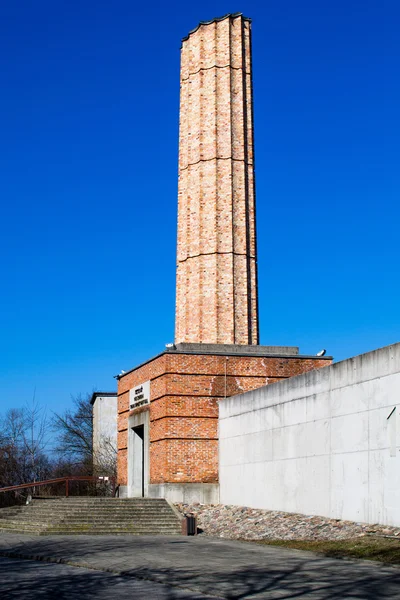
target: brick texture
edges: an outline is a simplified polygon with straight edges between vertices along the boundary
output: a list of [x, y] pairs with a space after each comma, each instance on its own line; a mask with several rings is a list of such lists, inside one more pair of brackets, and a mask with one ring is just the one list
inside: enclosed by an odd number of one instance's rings
[[[183, 41], [181, 57], [181, 78], [176, 313], [175, 343], [258, 345], [257, 267], [256, 250], [250, 20], [239, 15], [231, 16], [201, 25]], [[218, 483], [218, 403], [220, 399], [257, 388], [330, 364], [330, 359], [293, 356], [227, 355], [183, 352], [178, 350], [166, 352], [121, 377], [118, 383], [118, 482], [125, 486], [127, 481], [128, 418], [134, 411], [149, 410], [150, 483]], [[129, 411], [129, 390], [150, 379], [150, 405]]]
[[242, 16], [229, 16], [224, 19], [201, 25], [183, 41], [181, 53], [181, 81], [179, 159], [178, 216], [176, 315], [175, 342], [182, 342], [233, 344], [258, 344], [257, 268], [255, 222], [255, 205], [251, 60], [251, 22]]
[[331, 364], [330, 359], [319, 358], [287, 357], [233, 356], [172, 353], [168, 352], [123, 376], [118, 383], [118, 482], [125, 486], [127, 481], [127, 441], [128, 417], [136, 411], [129, 412], [129, 390], [150, 379], [150, 406], [136, 409], [137, 411], [150, 410], [150, 483], [192, 483], [196, 482], [213, 483], [218, 482], [218, 401], [226, 396], [230, 396], [270, 384], [295, 375]]

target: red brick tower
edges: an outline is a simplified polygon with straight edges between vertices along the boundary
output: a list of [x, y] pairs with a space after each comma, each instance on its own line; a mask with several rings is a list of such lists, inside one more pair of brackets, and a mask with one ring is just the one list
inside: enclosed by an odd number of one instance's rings
[[239, 14], [235, 14], [201, 24], [183, 40], [181, 52], [181, 75], [178, 214], [176, 313], [175, 343], [258, 344], [257, 267], [255, 217], [252, 80], [251, 69], [251, 21]]
[[118, 480], [121, 496], [162, 496], [174, 501], [218, 502], [218, 403], [223, 398], [251, 390], [330, 364], [331, 357], [301, 356], [297, 347], [259, 346], [258, 326], [254, 179], [250, 20], [237, 13], [201, 24], [184, 39], [182, 47], [179, 167], [178, 231], [176, 312], [176, 339], [162, 353], [118, 377]]

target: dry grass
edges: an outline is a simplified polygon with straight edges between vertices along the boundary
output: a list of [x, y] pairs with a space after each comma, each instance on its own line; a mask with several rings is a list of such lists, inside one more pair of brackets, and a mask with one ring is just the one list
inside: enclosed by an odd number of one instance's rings
[[395, 539], [373, 536], [366, 536], [351, 539], [330, 541], [328, 540], [264, 540], [256, 542], [265, 545], [274, 545], [283, 547], [322, 553], [326, 556], [336, 558], [352, 558], [373, 560], [389, 564], [393, 564], [400, 565], [400, 539]]

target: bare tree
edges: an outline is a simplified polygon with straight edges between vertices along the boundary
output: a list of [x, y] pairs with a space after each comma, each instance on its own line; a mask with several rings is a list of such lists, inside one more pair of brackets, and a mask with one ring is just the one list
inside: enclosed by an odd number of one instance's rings
[[[34, 396], [31, 402], [26, 404], [24, 408], [12, 408], [4, 416], [0, 416], [0, 487], [40, 481], [53, 477], [62, 477], [68, 475], [88, 475], [111, 476], [115, 475], [117, 449], [111, 439], [101, 440], [101, 450], [93, 457], [93, 425], [91, 393], [73, 398], [73, 407], [61, 414], [55, 414], [50, 422], [45, 411], [39, 404]], [[51, 461], [48, 454], [52, 449], [56, 452]], [[56, 440], [51, 440], [50, 435], [56, 433]]]
[[81, 395], [73, 397], [74, 408], [66, 411], [62, 414], [55, 414], [53, 420], [53, 429], [59, 435], [58, 444], [58, 452], [68, 461], [69, 465], [80, 466], [85, 473], [92, 474], [93, 452], [93, 424], [92, 407], [90, 402], [91, 394]]
[[102, 435], [93, 454], [93, 462], [94, 474], [101, 476], [116, 476], [117, 472], [117, 448], [115, 443], [110, 436]]
[[23, 441], [23, 411], [20, 409], [10, 409], [0, 421], [0, 451], [1, 455], [0, 466], [0, 486], [3, 487], [23, 483], [23, 455], [22, 451]]
[[49, 433], [49, 424], [44, 409], [37, 403], [35, 395], [31, 403], [27, 403], [23, 409], [10, 409], [0, 421], [0, 487], [33, 482], [46, 478], [50, 473], [50, 462], [46, 454], [46, 449]]
[[26, 406], [23, 419], [24, 423], [23, 442], [24, 446], [25, 466], [25, 478], [33, 482], [44, 479], [49, 470], [49, 462], [45, 453], [48, 442], [49, 424], [45, 410], [37, 403], [35, 393], [32, 402], [32, 403]]

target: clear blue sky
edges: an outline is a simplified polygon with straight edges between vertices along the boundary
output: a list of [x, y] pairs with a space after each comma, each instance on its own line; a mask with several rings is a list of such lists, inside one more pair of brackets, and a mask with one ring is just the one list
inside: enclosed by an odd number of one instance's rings
[[51, 410], [65, 410], [72, 395], [98, 389], [113, 390], [113, 375], [159, 353], [174, 336], [175, 264], [180, 39], [201, 20], [240, 11], [253, 19], [253, 30], [261, 344], [299, 345], [302, 353], [314, 353], [325, 347], [337, 361], [399, 340], [399, 252], [400, 130], [399, 37], [400, 3], [396, 0], [342, 0], [222, 1], [214, 0], [140, 3], [132, 1], [23, 0], [0, 4], [0, 152], [1, 178], [0, 412], [11, 406], [20, 406], [34, 395]]

